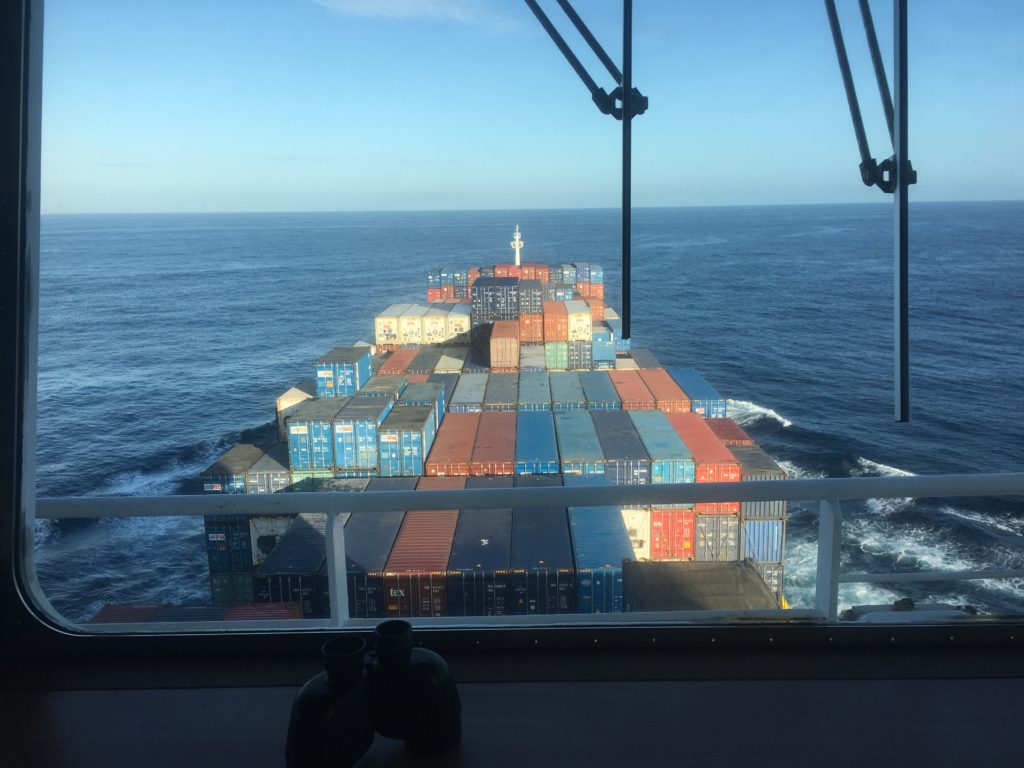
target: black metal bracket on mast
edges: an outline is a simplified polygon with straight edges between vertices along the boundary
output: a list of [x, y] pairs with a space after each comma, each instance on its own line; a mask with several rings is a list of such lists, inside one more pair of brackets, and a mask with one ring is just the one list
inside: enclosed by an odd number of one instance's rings
[[622, 337], [629, 340], [631, 333], [631, 127], [632, 118], [645, 113], [649, 105], [649, 99], [632, 85], [632, 0], [623, 0], [623, 66], [620, 72], [568, 0], [557, 0], [560, 7], [618, 85], [610, 92], [601, 88], [589, 73], [535, 0], [525, 0], [527, 5], [589, 91], [592, 99], [600, 111], [622, 121], [623, 127], [622, 172]]
[[908, 158], [908, 105], [907, 0], [893, 0], [894, 14], [894, 99], [890, 94], [868, 0], [858, 1], [894, 155], [879, 163], [871, 156], [855, 90], [834, 0], [824, 0], [861, 158], [860, 171], [864, 185], [877, 186], [884, 192], [894, 194], [894, 378], [895, 420], [903, 422], [909, 421], [909, 257], [908, 194], [909, 186], [917, 182], [917, 175]]

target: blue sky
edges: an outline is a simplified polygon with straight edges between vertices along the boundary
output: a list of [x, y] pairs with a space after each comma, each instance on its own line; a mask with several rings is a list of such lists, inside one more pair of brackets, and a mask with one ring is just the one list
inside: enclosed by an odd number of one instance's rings
[[[599, 113], [582, 85], [521, 0], [47, 0], [45, 26], [43, 125], [43, 210], [49, 212], [393, 210], [619, 206], [621, 123]], [[653, 206], [883, 201], [887, 197], [859, 182], [859, 159], [823, 5], [819, 0], [634, 0], [634, 81], [652, 105], [634, 124], [634, 205]], [[912, 200], [1022, 199], [1024, 189], [1024, 1], [910, 0], [910, 156], [920, 175]], [[873, 154], [880, 159], [892, 154], [854, 0], [838, 0]], [[621, 61], [621, 1], [575, 0], [574, 5], [616, 61]], [[879, 39], [891, 73], [892, 2], [872, 2]], [[606, 90], [614, 85], [592, 57], [581, 57]], [[541, 0], [554, 20], [561, 16], [555, 1]], [[586, 44], [568, 36], [581, 55]]]

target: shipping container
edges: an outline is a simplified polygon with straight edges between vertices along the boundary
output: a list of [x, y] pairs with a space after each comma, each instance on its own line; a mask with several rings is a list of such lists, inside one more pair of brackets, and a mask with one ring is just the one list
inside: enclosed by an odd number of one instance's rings
[[512, 614], [541, 614], [572, 613], [576, 611], [576, 597], [575, 572], [566, 511], [564, 507], [514, 507], [512, 518], [511, 570], [522, 577], [514, 580]]
[[629, 353], [629, 357], [638, 363], [639, 369], [663, 369], [661, 364], [650, 350], [646, 348], [632, 347]]
[[[675, 413], [667, 415], [669, 422], [691, 451], [695, 465], [695, 479], [697, 483], [710, 482], [739, 482], [741, 478], [740, 464], [733, 455], [718, 439], [700, 416], [694, 413]], [[735, 514], [741, 511], [739, 502], [705, 502], [696, 505], [696, 511], [700, 514]]]
[[568, 349], [568, 366], [569, 370], [586, 371], [592, 370], [593, 365], [593, 346], [591, 341], [571, 341], [567, 343]]
[[[279, 515], [273, 516], [253, 515], [248, 517], [252, 555], [252, 563], [254, 568], [260, 566], [273, 551], [286, 532], [295, 515]], [[251, 589], [251, 580], [247, 576], [245, 589]]]
[[384, 569], [383, 578], [385, 593], [385, 615], [389, 617], [430, 617], [445, 616], [447, 608], [447, 569], [459, 514], [453, 510], [411, 511], [406, 514]]
[[654, 507], [651, 512], [651, 541], [650, 560], [693, 560], [695, 556], [696, 518], [693, 508], [673, 507]]
[[565, 305], [568, 323], [568, 336], [567, 341], [591, 341], [593, 328], [590, 308], [582, 301], [566, 301]]
[[447, 323], [448, 321], [447, 334], [449, 343], [465, 345], [470, 344], [471, 324], [472, 317], [471, 308], [468, 304], [457, 304], [449, 311]]
[[447, 416], [440, 426], [427, 460], [425, 468], [427, 476], [468, 476], [471, 456], [480, 417], [480, 413], [452, 413]]
[[460, 490], [465, 488], [467, 478], [463, 476], [423, 476], [417, 479], [416, 490]]
[[563, 263], [552, 269], [558, 269], [560, 279], [555, 282], [559, 282], [569, 284], [575, 284], [577, 280], [576, 267], [570, 263]]
[[366, 347], [335, 347], [315, 361], [317, 397], [322, 398], [348, 397], [354, 395], [372, 377], [370, 348]]
[[544, 291], [544, 285], [538, 280], [524, 279], [519, 281], [519, 307], [520, 315], [525, 314], [541, 314], [543, 311]]
[[757, 519], [755, 520], [744, 520], [742, 524], [742, 537], [740, 557], [752, 559], [761, 562], [783, 562], [785, 531], [785, 521], [781, 519]]
[[592, 359], [595, 368], [603, 367], [608, 368], [613, 368], [616, 355], [614, 337], [610, 328], [606, 324], [595, 325], [595, 327], [592, 338]]
[[253, 464], [246, 475], [246, 492], [251, 494], [270, 493], [278, 492], [290, 484], [288, 448], [287, 443], [280, 443], [264, 447], [264, 455]]
[[211, 493], [247, 493], [247, 475], [255, 464], [265, 455], [264, 448], [248, 443], [240, 443], [230, 449], [201, 473], [201, 480], [204, 492]]
[[442, 347], [441, 354], [434, 369], [436, 374], [458, 374], [462, 371], [467, 355], [468, 350], [462, 347]]
[[481, 414], [473, 449], [470, 468], [470, 475], [510, 475], [514, 474], [516, 434], [516, 412], [486, 411]]
[[436, 431], [434, 408], [427, 406], [396, 407], [379, 428], [379, 474], [384, 477], [422, 475], [424, 468], [424, 462], [430, 450]]
[[427, 288], [427, 300], [428, 304], [432, 304], [444, 301], [443, 293], [441, 288]]
[[589, 411], [605, 460], [605, 473], [614, 485], [642, 485], [650, 483], [651, 471], [651, 461], [627, 413], [623, 411]]
[[561, 464], [561, 473], [589, 476], [605, 474], [605, 463], [604, 454], [589, 413], [585, 411], [573, 410], [553, 413]]
[[334, 465], [334, 442], [333, 421], [336, 416], [348, 402], [348, 398], [312, 399], [298, 405], [286, 422], [288, 429], [290, 466], [292, 470], [332, 470]]
[[593, 283], [604, 283], [604, 270], [602, 265], [590, 263], [590, 281]]
[[579, 376], [579, 372], [553, 372], [548, 375], [551, 392], [552, 411], [586, 410], [586, 397]]
[[211, 600], [214, 605], [227, 606], [234, 604], [253, 604], [254, 596], [252, 580], [252, 570], [242, 573], [210, 573]]
[[404, 511], [353, 512], [344, 529], [347, 586], [348, 592], [349, 616], [353, 618], [380, 618], [385, 616], [386, 597], [383, 576], [384, 569], [405, 515]]
[[629, 358], [617, 356], [615, 364], [614, 370], [629, 371], [639, 371], [639, 366], [635, 361]]
[[574, 262], [573, 265], [575, 268], [575, 282], [590, 282], [590, 265], [586, 262]]
[[459, 374], [452, 373], [446, 374], [434, 373], [426, 380], [431, 383], [438, 383], [443, 386], [445, 395], [445, 403], [446, 411], [450, 410], [449, 403], [460, 378]]
[[398, 343], [402, 345], [419, 345], [424, 343], [423, 336], [423, 319], [429, 308], [424, 305], [411, 304], [400, 316], [398, 330]]
[[339, 493], [343, 492], [350, 493], [358, 493], [364, 491], [372, 478], [368, 477], [348, 477], [340, 478], [320, 475], [302, 478], [288, 487], [282, 492], [293, 493], [315, 493], [324, 492]]
[[482, 409], [486, 411], [516, 411], [518, 402], [518, 375], [514, 373], [489, 373]]
[[[513, 487], [517, 488], [522, 487], [533, 488], [562, 487], [563, 483], [563, 476], [560, 474], [536, 474], [532, 475], [517, 475], [512, 478], [513, 482]], [[579, 476], [570, 476], [577, 479], [590, 480], [596, 478], [582, 478]]]
[[432, 374], [442, 355], [442, 348], [434, 346], [422, 347], [413, 359], [409, 363], [407, 369], [407, 373], [412, 374]]
[[241, 515], [212, 515], [204, 517], [204, 529], [207, 545], [208, 566], [210, 573], [238, 573], [251, 572], [253, 568], [251, 532], [247, 516]]
[[458, 383], [449, 402], [448, 410], [452, 413], [481, 412], [488, 381], [488, 373], [463, 373], [459, 378]]
[[318, 576], [325, 561], [326, 544], [325, 540], [326, 514], [303, 513], [295, 518], [273, 552], [254, 573], [252, 578], [255, 601], [261, 603], [297, 603], [301, 605], [304, 619], [325, 617], [329, 612], [329, 606], [321, 606]]
[[[257, 622], [292, 620], [302, 619], [301, 606], [289, 603], [276, 604], [272, 603], [265, 604], [235, 605], [230, 606], [223, 617], [223, 621], [259, 621]], [[251, 578], [249, 587], [251, 591]]]
[[405, 389], [408, 383], [407, 376], [403, 374], [391, 375], [379, 374], [372, 377], [369, 381], [360, 391], [359, 396], [364, 397], [378, 397], [385, 398], [394, 403]]
[[603, 371], [579, 372], [579, 380], [586, 398], [586, 406], [588, 410], [620, 410], [622, 406], [620, 398], [611, 381], [608, 372]]
[[772, 593], [778, 599], [783, 598], [784, 576], [784, 566], [783, 562], [767, 563], [754, 561], [752, 564], [754, 569], [758, 574]]
[[556, 474], [560, 472], [559, 454], [551, 411], [518, 411], [516, 423], [515, 469], [516, 475], [549, 474]]
[[163, 606], [145, 606], [106, 604], [90, 619], [88, 623], [97, 624], [122, 623], [147, 623], [152, 621], [154, 616], [160, 611]]
[[511, 571], [511, 544], [512, 510], [508, 509], [472, 509], [460, 511], [447, 571], [447, 614], [457, 616], [493, 616], [514, 613], [513, 577]]
[[409, 347], [394, 350], [387, 361], [381, 367], [377, 374], [381, 376], [391, 376], [405, 374], [408, 370], [409, 366], [419, 353], [419, 348]]
[[427, 382], [423, 383], [410, 384], [399, 399], [397, 407], [428, 406], [433, 409], [435, 424], [435, 431], [440, 424], [446, 412], [445, 388], [443, 383], [435, 382]]
[[[423, 315], [422, 343], [434, 345], [442, 344], [448, 340], [448, 316], [451, 308], [432, 307]], [[434, 301], [440, 301], [440, 296]]]
[[392, 409], [393, 403], [388, 398], [359, 396], [351, 399], [348, 403], [334, 418], [334, 452], [335, 470], [356, 469], [377, 470], [379, 456], [378, 445], [378, 429]]
[[380, 492], [403, 491], [415, 490], [419, 477], [374, 477], [369, 480], [365, 490], [368, 492]]
[[518, 320], [519, 312], [519, 279], [512, 277], [481, 277], [475, 281], [470, 292], [471, 304], [471, 322], [473, 327], [502, 320]]
[[490, 368], [495, 369], [514, 369], [519, 367], [519, 326], [518, 321], [510, 321], [500, 320], [494, 322], [490, 340]]
[[543, 372], [520, 371], [518, 385], [518, 411], [551, 411], [551, 396], [548, 373]]
[[[757, 481], [784, 480], [788, 478], [787, 473], [769, 456], [757, 446], [734, 445], [727, 448], [740, 464], [740, 478], [744, 481]], [[784, 500], [761, 501], [743, 502], [740, 506], [740, 513], [746, 519], [785, 519], [788, 502]]]
[[[389, 353], [381, 351], [376, 351], [371, 358], [371, 370], [374, 377], [376, 376], [382, 366], [391, 354]], [[378, 349], [375, 346], [374, 349]]]
[[544, 339], [544, 315], [541, 313], [521, 313], [519, 319], [519, 339], [521, 343], [543, 343]]
[[700, 561], [726, 561], [739, 559], [739, 517], [735, 515], [711, 514], [698, 514], [696, 515], [695, 538], [695, 560]]
[[280, 442], [287, 442], [287, 433], [285, 421], [296, 405], [306, 400], [311, 399], [316, 396], [316, 382], [311, 378], [302, 378], [295, 386], [291, 387], [279, 396], [276, 401], [278, 434]]
[[554, 283], [546, 284], [544, 291], [545, 301], [563, 302], [573, 300], [575, 294], [574, 285], [570, 285]]
[[594, 286], [593, 288], [600, 289], [600, 297], [591, 292], [584, 300], [591, 314], [592, 322], [603, 322], [605, 317], [605, 303], [603, 297], [603, 286]]
[[227, 606], [184, 606], [168, 605], [160, 608], [153, 616], [151, 620], [154, 623], [176, 622], [199, 623], [222, 621], [227, 611]]
[[778, 600], [767, 588], [752, 565], [746, 562], [655, 562], [645, 563], [629, 562], [624, 565], [625, 609], [630, 612], [717, 611], [771, 610], [779, 608]]
[[544, 301], [543, 306], [543, 334], [545, 342], [568, 342], [568, 314], [565, 303], [560, 301]]
[[430, 374], [421, 374], [407, 373], [406, 376], [409, 384], [414, 384], [429, 382]]
[[399, 318], [413, 305], [405, 303], [392, 305], [374, 318], [375, 342], [378, 346], [385, 345], [399, 345]]
[[568, 354], [568, 342], [545, 342], [545, 367], [549, 370], [567, 370], [569, 361]]
[[602, 506], [598, 507], [569, 507], [568, 513], [577, 573], [577, 613], [617, 613], [623, 611], [623, 563], [633, 560], [633, 552], [619, 507]]
[[522, 269], [520, 265], [509, 263], [501, 263], [495, 265], [494, 268], [495, 276], [499, 278], [521, 278], [522, 273]]
[[695, 483], [695, 465], [691, 452], [672, 426], [663, 412], [655, 411], [627, 411], [628, 415], [651, 461], [650, 484]]
[[622, 507], [621, 512], [623, 521], [632, 550], [634, 560], [651, 560], [651, 509], [647, 507]]
[[654, 398], [657, 410], [667, 413], [688, 413], [692, 410], [690, 400], [664, 369], [656, 368], [638, 370], [639, 377]]
[[742, 445], [751, 446], [755, 444], [753, 439], [731, 418], [716, 418], [714, 419], [706, 419], [705, 423], [719, 439], [721, 443], [727, 447]]
[[607, 374], [622, 402], [622, 410], [654, 410], [656, 406], [656, 401], [654, 397], [641, 379], [638, 371], [611, 370]]
[[699, 414], [705, 418], [723, 418], [728, 416], [726, 402], [718, 392], [710, 385], [704, 379], [696, 370], [687, 368], [670, 368], [668, 372], [690, 399], [692, 411]]
[[542, 342], [541, 344], [520, 344], [520, 356], [519, 367], [520, 371], [539, 372], [545, 372], [547, 368], [545, 352], [545, 346]]

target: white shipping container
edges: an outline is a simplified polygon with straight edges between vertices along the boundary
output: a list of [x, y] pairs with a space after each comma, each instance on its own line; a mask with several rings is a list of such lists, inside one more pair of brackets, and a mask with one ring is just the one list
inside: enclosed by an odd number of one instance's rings
[[544, 344], [525, 344], [520, 346], [520, 369], [546, 369], [545, 352]]
[[448, 340], [448, 311], [443, 309], [435, 308], [431, 308], [424, 314], [422, 324], [422, 343], [427, 344], [440, 344]]
[[261, 565], [277, 544], [293, 520], [295, 516], [285, 516], [255, 516], [249, 518], [252, 559], [254, 567]]
[[297, 384], [287, 390], [278, 397], [276, 402], [278, 430], [279, 438], [283, 441], [287, 441], [287, 432], [285, 420], [291, 414], [293, 407], [306, 400], [316, 396], [316, 383], [311, 378], [304, 378]]
[[448, 339], [454, 340], [463, 343], [469, 343], [471, 327], [471, 307], [466, 304], [456, 304], [450, 311], [448, 315]]
[[590, 309], [584, 301], [566, 301], [565, 305], [568, 313], [568, 341], [592, 341], [593, 322]]
[[374, 318], [375, 341], [377, 345], [386, 344], [394, 345], [399, 343], [399, 317], [410, 308], [411, 304], [393, 304]]
[[435, 367], [435, 373], [443, 374], [448, 373], [461, 373], [468, 353], [468, 348], [462, 347], [446, 347], [442, 349], [442, 355]]
[[650, 533], [651, 513], [649, 508], [623, 508], [621, 512], [627, 533], [629, 537], [635, 558], [639, 561], [650, 560]]
[[617, 357], [615, 361], [615, 370], [640, 370], [638, 363], [631, 358], [627, 358]]
[[424, 343], [423, 338], [423, 319], [428, 310], [427, 306], [417, 305], [412, 305], [399, 317], [399, 343], [405, 345]]

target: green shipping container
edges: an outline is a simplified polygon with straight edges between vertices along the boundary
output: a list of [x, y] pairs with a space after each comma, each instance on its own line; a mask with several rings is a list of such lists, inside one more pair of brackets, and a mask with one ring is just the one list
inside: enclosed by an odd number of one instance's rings
[[545, 363], [548, 370], [566, 370], [568, 367], [568, 344], [565, 342], [545, 342]]
[[216, 605], [247, 604], [254, 604], [254, 596], [251, 573], [210, 573], [212, 603]]

